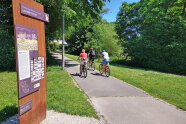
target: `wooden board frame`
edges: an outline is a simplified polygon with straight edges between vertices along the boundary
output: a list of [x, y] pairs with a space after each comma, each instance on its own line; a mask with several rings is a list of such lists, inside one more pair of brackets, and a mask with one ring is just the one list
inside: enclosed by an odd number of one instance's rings
[[[20, 3], [23, 3], [43, 12], [44, 12], [44, 6], [32, 0], [12, 0], [13, 15], [14, 23], [14, 34], [16, 35], [15, 30], [15, 24], [23, 25], [24, 26], [31, 27], [37, 29], [38, 37], [38, 48], [39, 56], [41, 56], [45, 58], [45, 65], [45, 78], [40, 80], [40, 88], [39, 90], [24, 97], [19, 99], [18, 97], [18, 106], [20, 106], [29, 101], [32, 100], [32, 109], [21, 115], [19, 111], [19, 124], [38, 124], [43, 120], [46, 118], [46, 56], [45, 37], [45, 28], [44, 21], [38, 20], [28, 16], [22, 15], [20, 11]], [[15, 37], [15, 41], [16, 59], [16, 68], [18, 71], [17, 62], [17, 55], [16, 40], [16, 36], [14, 36]], [[17, 76], [18, 78], [18, 74], [17, 72]]]

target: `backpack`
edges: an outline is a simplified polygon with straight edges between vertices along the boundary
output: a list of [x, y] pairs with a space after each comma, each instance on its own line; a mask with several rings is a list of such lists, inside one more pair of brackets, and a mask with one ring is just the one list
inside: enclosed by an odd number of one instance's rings
[[95, 56], [95, 51], [93, 49], [90, 53], [90, 55]]

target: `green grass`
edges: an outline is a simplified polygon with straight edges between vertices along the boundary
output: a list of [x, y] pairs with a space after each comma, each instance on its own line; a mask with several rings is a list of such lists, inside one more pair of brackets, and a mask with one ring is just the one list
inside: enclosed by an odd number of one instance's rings
[[[118, 65], [114, 64], [116, 65], [110, 65], [111, 71], [111, 76], [112, 76], [124, 81], [146, 91], [147, 92], [151, 95], [157, 97], [166, 101], [184, 110], [186, 110], [186, 77], [178, 75], [163, 73], [151, 70], [147, 70], [138, 68], [129, 67], [129, 66]], [[74, 60], [77, 60], [77, 56], [69, 55], [67, 54], [66, 56]], [[96, 65], [96, 69], [98, 69], [98, 66], [99, 64], [97, 60], [95, 61]]]
[[[66, 71], [61, 71], [61, 67], [57, 65], [53, 66], [51, 66], [47, 68], [47, 109], [51, 109], [56, 111], [70, 114], [75, 115], [86, 116], [93, 117], [98, 119], [97, 113], [96, 113], [94, 109], [87, 100], [87, 99], [82, 91], [76, 87], [71, 78]], [[16, 72], [0, 72], [0, 122], [1, 122], [14, 115], [18, 113], [18, 106], [17, 85], [17, 79]]]
[[0, 72], [0, 122], [1, 122], [9, 117], [18, 113], [18, 107], [17, 86], [17, 77], [15, 72]]
[[47, 72], [47, 105], [48, 109], [51, 109], [60, 112], [76, 115], [86, 116], [98, 118], [98, 117], [94, 109], [87, 100], [87, 99], [82, 91], [81, 92], [79, 88], [77, 88], [71, 78], [66, 71], [61, 71], [61, 67], [59, 66], [51, 66], [53, 67], [48, 67]]

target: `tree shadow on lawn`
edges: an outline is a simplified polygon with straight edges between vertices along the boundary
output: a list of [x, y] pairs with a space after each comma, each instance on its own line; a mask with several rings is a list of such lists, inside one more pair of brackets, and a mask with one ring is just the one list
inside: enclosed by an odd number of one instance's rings
[[79, 66], [79, 64], [71, 64], [65, 63], [65, 67], [69, 68], [72, 67]]
[[53, 57], [51, 53], [47, 52], [47, 56], [46, 54], [47, 58], [47, 67], [52, 66], [58, 65], [59, 67], [60, 64], [61, 63], [57, 61], [61, 61], [61, 60], [54, 57]]
[[186, 74], [182, 74], [170, 71], [171, 70], [163, 70], [155, 68], [145, 67], [144, 67], [141, 65], [137, 64], [134, 62], [123, 60], [113, 60], [115, 61], [111, 60], [109, 64], [113, 66], [121, 67], [125, 67], [125, 68], [138, 70], [149, 71], [157, 72], [162, 73], [171, 74], [181, 76], [186, 76]]
[[[60, 67], [62, 64], [62, 60], [57, 57], [51, 55], [53, 54], [49, 53], [48, 53], [47, 57], [48, 55], [48, 61], [47, 66], [59, 65]], [[70, 64], [71, 61], [74, 61], [72, 60], [65, 60], [65, 67], [69, 68], [70, 67], [74, 67], [80, 65], [78, 64]]]
[[68, 67], [72, 67], [79, 66], [79, 64], [70, 64], [71, 61], [74, 61], [72, 60], [65, 60], [65, 67], [70, 68]]
[[11, 66], [13, 67], [0, 68], [0, 73], [3, 72], [16, 72], [16, 64], [14, 65]]
[[11, 105], [13, 106], [6, 106], [6, 108], [2, 109], [0, 112], [0, 122], [4, 121], [12, 116], [16, 114], [18, 114], [18, 107], [17, 109], [16, 105]]

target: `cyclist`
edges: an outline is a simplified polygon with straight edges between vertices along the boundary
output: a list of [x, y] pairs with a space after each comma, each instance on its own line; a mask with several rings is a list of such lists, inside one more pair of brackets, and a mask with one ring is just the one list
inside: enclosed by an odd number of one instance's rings
[[89, 63], [90, 61], [93, 62], [94, 62], [95, 56], [95, 50], [92, 49], [94, 48], [90, 48], [90, 50], [88, 54], [89, 59]]
[[109, 60], [110, 62], [109, 57], [109, 56], [107, 52], [105, 51], [107, 50], [103, 50], [100, 56], [99, 61], [102, 56], [103, 58], [103, 70], [105, 71], [106, 64], [108, 67], [109, 63]]
[[[87, 63], [87, 53], [85, 53], [85, 49], [82, 49], [82, 53], [81, 51], [80, 55], [77, 60], [79, 60], [80, 56], [81, 58], [80, 71], [80, 76], [82, 73], [82, 66], [84, 63]], [[85, 64], [85, 65], [86, 65], [87, 64]]]

